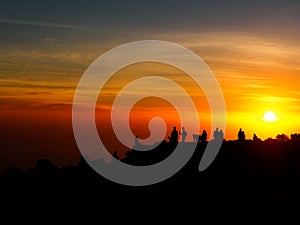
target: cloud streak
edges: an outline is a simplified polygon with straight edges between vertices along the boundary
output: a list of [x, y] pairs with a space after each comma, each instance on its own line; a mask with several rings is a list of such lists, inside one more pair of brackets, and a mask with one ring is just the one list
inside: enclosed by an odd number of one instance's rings
[[0, 23], [13, 24], [21, 25], [36, 26], [42, 27], [59, 28], [64, 29], [81, 30], [87, 30], [87, 28], [83, 27], [70, 25], [64, 24], [49, 23], [45, 22], [28, 21], [26, 20], [18, 20], [10, 19], [0, 18]]

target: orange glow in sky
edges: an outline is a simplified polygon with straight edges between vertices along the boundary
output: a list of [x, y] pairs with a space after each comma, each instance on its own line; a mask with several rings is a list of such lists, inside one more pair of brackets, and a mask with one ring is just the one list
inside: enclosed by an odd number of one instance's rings
[[[1, 13], [0, 24], [0, 107], [1, 141], [6, 150], [1, 150], [0, 165], [16, 165], [18, 160], [23, 161], [21, 152], [27, 152], [28, 163], [44, 155], [59, 161], [59, 154], [64, 155], [72, 149], [72, 160], [79, 155], [72, 131], [71, 113], [73, 98], [78, 82], [85, 71], [94, 60], [109, 50], [124, 43], [140, 40], [163, 40], [176, 43], [191, 50], [202, 58], [216, 76], [224, 95], [227, 113], [225, 139], [230, 140], [237, 139], [237, 132], [241, 128], [245, 131], [246, 139], [252, 139], [254, 133], [263, 140], [281, 133], [291, 134], [300, 132], [300, 78], [299, 3], [267, 2], [219, 1], [218, 5], [207, 1], [195, 1], [189, 5], [184, 0], [172, 5], [159, 1], [155, 4], [136, 4], [120, 1], [120, 8], [108, 1], [103, 5], [101, 1], [93, 6], [63, 4], [59, 7], [37, 5], [20, 7], [7, 1], [2, 1], [0, 9]], [[106, 140], [111, 149], [117, 149], [121, 146], [116, 139], [109, 123], [111, 106], [115, 98], [124, 86], [134, 79], [146, 76], [161, 76], [172, 80], [182, 86], [194, 102], [198, 112], [201, 130], [206, 129], [209, 133], [216, 128], [210, 126], [211, 120], [210, 109], [206, 98], [199, 87], [183, 72], [173, 66], [156, 63], [144, 62], [126, 67], [117, 72], [106, 84], [99, 96], [95, 118], [100, 137]], [[179, 128], [185, 124], [179, 124], [177, 112], [168, 102], [158, 98], [144, 98], [134, 106], [130, 115], [130, 125], [133, 133], [144, 139], [149, 135], [148, 123], [152, 117], [163, 117], [168, 127], [167, 136], [175, 124]], [[277, 118], [274, 122], [267, 122], [263, 115], [268, 111], [274, 112]], [[153, 88], [157, 92], [166, 91], [182, 97], [172, 89], [161, 90]], [[187, 130], [188, 134], [187, 141], [192, 140], [193, 130]], [[131, 95], [137, 95], [143, 91], [138, 89]], [[161, 10], [161, 15], [157, 16], [157, 9]], [[78, 9], [83, 12], [79, 16]]]

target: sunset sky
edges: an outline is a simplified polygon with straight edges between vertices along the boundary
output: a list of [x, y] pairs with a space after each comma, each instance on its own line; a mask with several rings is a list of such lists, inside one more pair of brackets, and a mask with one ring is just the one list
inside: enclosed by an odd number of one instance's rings
[[[254, 133], [262, 139], [275, 136], [279, 133], [300, 133], [300, 121], [298, 117], [300, 113], [300, 1], [239, 1], [235, 0], [189, 1], [178, 0], [154, 1], [140, 1], [136, 0], [122, 1], [85, 1], [81, 0], [67, 1], [1, 0], [0, 5], [0, 150], [0, 170], [14, 166], [25, 168], [32, 165], [39, 158], [50, 158], [55, 164], [66, 165], [78, 162], [79, 154], [72, 132], [71, 111], [73, 98], [76, 87], [83, 73], [96, 58], [107, 51], [121, 44], [134, 41], [149, 39], [174, 42], [192, 50], [204, 60], [216, 76], [223, 91], [227, 110], [227, 118], [226, 139], [236, 139], [239, 128], [243, 128], [247, 138], [252, 139]], [[186, 88], [197, 106], [201, 123], [201, 129], [211, 130], [208, 104], [201, 90], [186, 78], [182, 71], [167, 65], [148, 63], [142, 63], [127, 67], [120, 71], [108, 82], [103, 91], [105, 101], [97, 107], [96, 119], [101, 133], [107, 136], [105, 123], [110, 105], [124, 84], [137, 77], [154, 75], [163, 76], [177, 81]], [[167, 102], [157, 99], [144, 99], [132, 110], [132, 130], [145, 139], [148, 134], [144, 128], [153, 116], [162, 116], [170, 126], [177, 118], [173, 108]], [[265, 122], [262, 115], [268, 110], [272, 111], [279, 117], [276, 122]]]

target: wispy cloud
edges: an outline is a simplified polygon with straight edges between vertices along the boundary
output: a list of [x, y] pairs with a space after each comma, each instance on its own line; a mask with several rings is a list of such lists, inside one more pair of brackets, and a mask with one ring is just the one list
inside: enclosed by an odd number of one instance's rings
[[266, 102], [284, 104], [290, 104], [297, 103], [300, 101], [299, 99], [295, 97], [279, 96], [275, 96], [273, 95], [271, 96], [267, 94], [263, 93], [248, 93], [243, 95], [241, 94], [238, 96], [242, 99], [244, 99], [258, 101], [262, 102]]
[[13, 24], [23, 25], [36, 26], [45, 27], [60, 28], [65, 29], [82, 30], [87, 30], [87, 28], [83, 27], [70, 25], [64, 24], [49, 23], [45, 22], [30, 21], [26, 20], [20, 20], [10, 19], [0, 18], [0, 23]]

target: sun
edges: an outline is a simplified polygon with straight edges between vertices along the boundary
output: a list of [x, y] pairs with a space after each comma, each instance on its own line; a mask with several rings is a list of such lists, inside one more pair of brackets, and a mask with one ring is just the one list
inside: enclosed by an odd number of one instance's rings
[[274, 122], [278, 120], [278, 119], [274, 112], [272, 111], [267, 111], [265, 112], [263, 117], [264, 121], [269, 122]]

